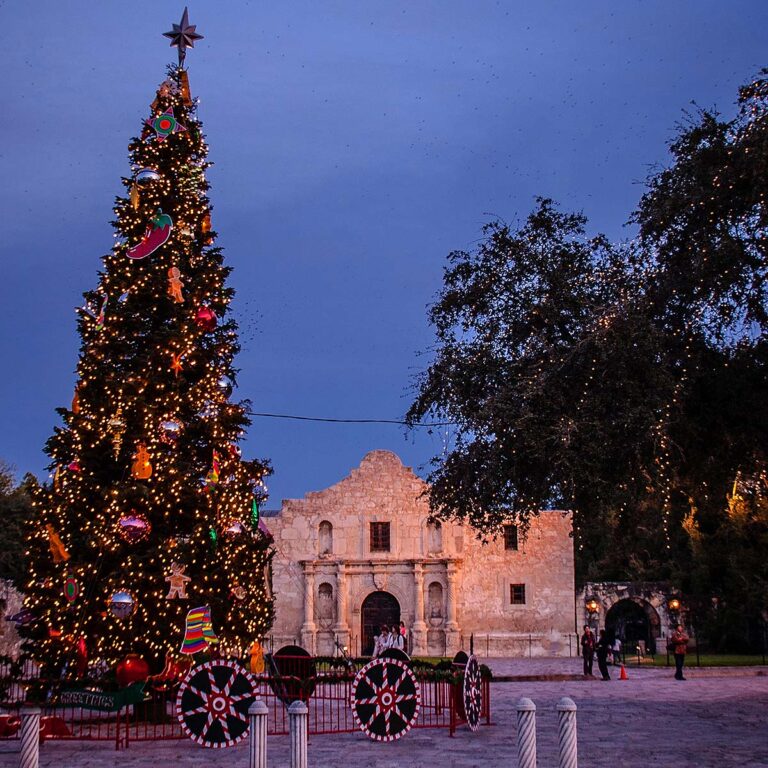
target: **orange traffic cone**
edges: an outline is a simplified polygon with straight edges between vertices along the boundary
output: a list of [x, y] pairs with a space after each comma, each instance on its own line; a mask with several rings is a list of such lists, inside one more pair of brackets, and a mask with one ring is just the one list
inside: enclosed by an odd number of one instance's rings
[[620, 668], [620, 671], [619, 680], [628, 680], [628, 676], [624, 665], [622, 664]]

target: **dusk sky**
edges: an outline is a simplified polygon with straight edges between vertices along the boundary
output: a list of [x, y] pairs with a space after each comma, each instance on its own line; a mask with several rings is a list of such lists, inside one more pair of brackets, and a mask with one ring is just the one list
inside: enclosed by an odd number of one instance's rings
[[[191, 86], [210, 147], [213, 219], [237, 295], [233, 307], [242, 328], [238, 398], [249, 398], [255, 411], [349, 419], [399, 419], [408, 410], [415, 375], [426, 366], [433, 335], [426, 318], [450, 250], [473, 248], [484, 223], [497, 216], [511, 223], [522, 221], [540, 194], [588, 215], [591, 229], [618, 239], [633, 236], [627, 222], [649, 170], [668, 161], [666, 146], [692, 101], [732, 116], [738, 87], [768, 65], [768, 2], [748, 2], [469, 2], [245, 2], [201, 0], [189, 5], [190, 21], [204, 37], [187, 56]], [[149, 103], [176, 54], [162, 34], [180, 19], [184, 1], [11, 1], [0, 4], [4, 97], [0, 129], [2, 304], [12, 319], [0, 335], [5, 374], [0, 381], [1, 457], [18, 470], [46, 477], [43, 445], [60, 419], [53, 409], [71, 402], [79, 344], [75, 313], [112, 243], [112, 204], [129, 172], [127, 145], [149, 113]], [[390, 448], [421, 475], [446, 438], [444, 430], [407, 432], [398, 426], [329, 424], [254, 418], [243, 453], [273, 460], [269, 507], [339, 481], [371, 449]]]

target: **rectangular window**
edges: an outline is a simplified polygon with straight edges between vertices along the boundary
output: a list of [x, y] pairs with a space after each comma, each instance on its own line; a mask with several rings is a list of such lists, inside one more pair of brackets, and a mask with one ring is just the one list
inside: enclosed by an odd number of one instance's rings
[[372, 522], [370, 525], [370, 552], [390, 552], [390, 522]]
[[517, 525], [512, 524], [504, 525], [504, 544], [505, 550], [518, 550], [518, 530]]
[[526, 603], [525, 590], [525, 584], [512, 584], [510, 587], [510, 603], [513, 605], [522, 605]]

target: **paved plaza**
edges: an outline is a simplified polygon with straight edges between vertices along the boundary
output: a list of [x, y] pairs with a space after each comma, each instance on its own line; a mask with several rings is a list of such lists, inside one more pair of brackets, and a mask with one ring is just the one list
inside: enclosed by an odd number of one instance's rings
[[[309, 764], [313, 768], [462, 768], [516, 765], [515, 726], [515, 703], [522, 695], [533, 699], [538, 708], [539, 765], [545, 768], [557, 766], [556, 719], [555, 705], [561, 696], [569, 696], [578, 704], [579, 765], [618, 768], [737, 766], [748, 768], [768, 765], [768, 668], [749, 668], [688, 670], [686, 683], [673, 680], [671, 670], [655, 668], [629, 669], [629, 681], [574, 680], [545, 682], [495, 682], [491, 688], [494, 725], [473, 734], [463, 726], [453, 739], [442, 729], [417, 729], [393, 744], [376, 744], [361, 734], [310, 737]], [[134, 744], [126, 751], [116, 752], [110, 743], [47, 743], [41, 749], [40, 766], [47, 768], [90, 768], [163, 766], [244, 768], [248, 764], [246, 743], [228, 750], [205, 750], [186, 740], [162, 743]], [[565, 660], [493, 660], [489, 662], [499, 675], [547, 674], [560, 675], [578, 671], [579, 659]], [[288, 767], [288, 738], [284, 736], [269, 738], [268, 758], [271, 768]], [[18, 765], [17, 744], [0, 742], [0, 768]]]

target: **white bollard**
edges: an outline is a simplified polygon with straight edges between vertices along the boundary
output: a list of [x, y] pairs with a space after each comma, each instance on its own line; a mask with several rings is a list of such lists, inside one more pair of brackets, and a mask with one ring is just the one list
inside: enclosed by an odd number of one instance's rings
[[39, 762], [39, 751], [40, 719], [41, 711], [39, 707], [25, 706], [20, 709], [21, 726], [20, 727], [21, 731], [20, 735], [21, 743], [19, 768], [38, 768]]
[[558, 719], [559, 768], [578, 768], [577, 745], [576, 704], [569, 697], [562, 697], [557, 705]]
[[290, 745], [289, 762], [290, 768], [307, 768], [308, 763], [307, 750], [307, 732], [308, 710], [307, 706], [301, 701], [294, 701], [288, 709], [289, 723], [289, 741]]
[[249, 768], [267, 768], [267, 719], [268, 709], [265, 703], [262, 699], [258, 698], [250, 705], [248, 712], [250, 721], [249, 748]]
[[537, 762], [536, 727], [536, 706], [533, 701], [527, 698], [520, 698], [517, 703], [517, 742], [518, 764], [519, 768], [536, 768]]

